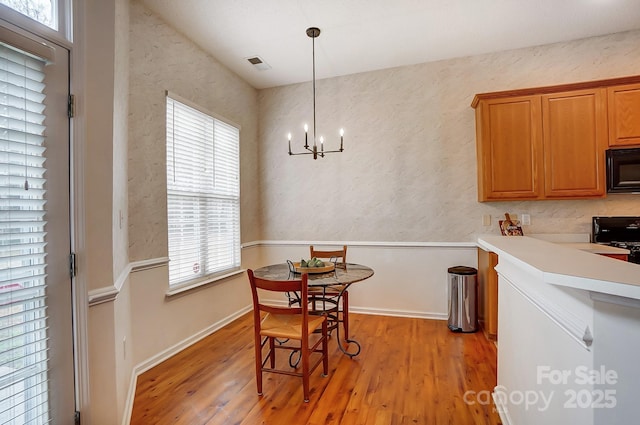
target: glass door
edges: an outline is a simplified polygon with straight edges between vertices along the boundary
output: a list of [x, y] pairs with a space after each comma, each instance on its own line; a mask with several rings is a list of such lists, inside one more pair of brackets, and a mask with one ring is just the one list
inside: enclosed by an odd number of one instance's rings
[[69, 178], [69, 120], [67, 110], [69, 91], [69, 55], [67, 50], [0, 22], [0, 424], [72, 424], [75, 408], [71, 278], [69, 268], [70, 247]]

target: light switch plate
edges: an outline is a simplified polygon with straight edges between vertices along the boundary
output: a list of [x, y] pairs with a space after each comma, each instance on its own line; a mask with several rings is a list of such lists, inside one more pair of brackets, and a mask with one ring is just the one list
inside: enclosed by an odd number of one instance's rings
[[522, 214], [521, 217], [521, 221], [522, 225], [530, 225], [531, 223], [531, 221], [530, 214]]

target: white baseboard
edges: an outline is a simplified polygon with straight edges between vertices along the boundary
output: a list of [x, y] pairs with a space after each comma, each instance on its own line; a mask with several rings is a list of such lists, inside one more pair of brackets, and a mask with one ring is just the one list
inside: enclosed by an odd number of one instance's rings
[[135, 367], [131, 374], [129, 387], [126, 400], [125, 401], [125, 408], [123, 414], [122, 425], [130, 425], [131, 418], [133, 405], [134, 402], [137, 383], [137, 375]]
[[183, 350], [215, 332], [238, 318], [248, 312], [252, 310], [252, 305], [249, 305], [244, 308], [222, 319], [188, 338], [187, 338], [140, 363], [133, 368], [130, 384], [128, 392], [122, 424], [129, 425], [130, 423], [138, 376]]
[[[388, 316], [395, 317], [416, 318], [438, 320], [448, 320], [448, 315], [445, 313], [423, 312], [400, 310], [368, 308], [353, 306], [349, 306], [349, 312], [352, 313], [374, 315]], [[269, 304], [280, 306], [286, 306], [287, 302], [284, 300], [268, 300]]]
[[356, 313], [374, 315], [390, 316], [395, 317], [416, 318], [438, 320], [447, 320], [448, 318], [447, 314], [443, 313], [423, 312], [400, 310], [369, 308], [365, 308], [353, 306], [349, 306], [349, 313]]

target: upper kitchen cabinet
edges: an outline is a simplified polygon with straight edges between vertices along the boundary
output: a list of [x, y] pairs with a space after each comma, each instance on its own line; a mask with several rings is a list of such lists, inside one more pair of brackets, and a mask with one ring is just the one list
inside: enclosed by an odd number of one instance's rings
[[541, 126], [540, 96], [523, 96], [485, 100], [480, 103], [476, 109], [477, 153], [478, 157], [478, 188], [480, 201], [519, 199], [536, 199], [540, 197], [541, 189], [539, 175], [542, 171]]
[[581, 198], [602, 197], [606, 195], [605, 152], [607, 145], [606, 90], [601, 88], [556, 93], [541, 96], [542, 106], [543, 145], [544, 159], [544, 198], [566, 198], [577, 197]]
[[609, 133], [609, 147], [621, 146], [640, 145], [640, 83], [632, 84], [612, 86], [607, 89], [608, 105]]
[[606, 196], [605, 150], [609, 146], [640, 145], [640, 75], [606, 80], [478, 94], [474, 98], [471, 106], [476, 109], [476, 129], [478, 164], [478, 201], [563, 199], [580, 198], [601, 198]]

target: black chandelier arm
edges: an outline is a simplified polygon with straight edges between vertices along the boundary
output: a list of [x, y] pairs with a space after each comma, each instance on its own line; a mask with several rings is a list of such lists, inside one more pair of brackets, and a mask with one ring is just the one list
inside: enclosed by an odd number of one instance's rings
[[309, 151], [307, 152], [292, 152], [291, 150], [288, 152], [290, 156], [305, 155], [313, 155], [313, 159], [315, 160], [319, 156], [323, 157], [324, 156], [323, 153], [315, 151], [311, 149], [306, 149]]
[[320, 151], [309, 148], [306, 148], [307, 152], [294, 152], [289, 149], [288, 153], [290, 156], [305, 155], [313, 155], [313, 159], [317, 159], [318, 155], [319, 157], [323, 157], [326, 155], [324, 154], [333, 153], [339, 153], [343, 152], [344, 149], [342, 148], [334, 150], [322, 150]]
[[289, 155], [295, 156], [296, 155], [312, 155], [313, 153], [312, 151], [308, 152], [291, 152], [290, 150]]
[[342, 136], [341, 139], [340, 148], [332, 150], [324, 150], [324, 144], [321, 144], [320, 150], [317, 147], [317, 145], [309, 146], [306, 145], [302, 147], [309, 152], [294, 153], [291, 148], [291, 140], [289, 140], [288, 151], [289, 155], [297, 155], [314, 154], [314, 160], [318, 156], [324, 157], [323, 153], [339, 153], [344, 152]]
[[[318, 150], [316, 147], [315, 151], [318, 153], [336, 153], [343, 152], [345, 149], [341, 146], [340, 148], [332, 150], [326, 150], [322, 149]], [[302, 147], [308, 151], [309, 152], [305, 152], [297, 153], [292, 152], [291, 147], [289, 147], [289, 154], [293, 155], [302, 154], [309, 154], [314, 152], [314, 151], [313, 147]]]
[[[326, 153], [339, 153], [344, 151], [344, 149], [339, 149], [335, 150], [316, 151], [317, 154], [321, 156]], [[308, 152], [297, 152], [289, 151], [288, 154], [291, 155], [305, 155], [314, 154], [314, 152], [312, 149], [308, 149]]]
[[293, 153], [291, 148], [291, 144], [289, 142], [289, 154], [292, 155], [308, 154], [312, 154], [314, 152], [314, 147], [316, 150], [316, 152], [318, 152], [316, 147], [310, 146], [312, 147], [306, 146], [308, 145], [303, 146], [304, 149], [308, 151], [308, 152], [297, 153]]

